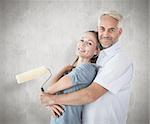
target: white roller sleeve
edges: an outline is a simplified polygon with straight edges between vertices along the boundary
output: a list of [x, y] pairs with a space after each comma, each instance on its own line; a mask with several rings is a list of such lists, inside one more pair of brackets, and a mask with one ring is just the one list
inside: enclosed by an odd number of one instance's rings
[[16, 75], [17, 83], [21, 84], [19, 83], [21, 83], [35, 79], [45, 74], [46, 74], [50, 73], [48, 69], [49, 68], [44, 67], [46, 66], [42, 66], [37, 68], [36, 68], [26, 72], [19, 74]]

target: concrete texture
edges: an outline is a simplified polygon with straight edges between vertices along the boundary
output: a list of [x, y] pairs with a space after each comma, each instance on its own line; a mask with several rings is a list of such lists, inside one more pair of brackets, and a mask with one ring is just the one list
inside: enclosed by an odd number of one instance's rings
[[[148, 68], [149, 66], [148, 71], [148, 75], [149, 79], [148, 77], [149, 90], [150, 88], [150, 83], [149, 85], [150, 81], [150, 60], [149, 62], [150, 59], [150, 37], [148, 37], [148, 42], [149, 40], [148, 45], [148, 63], [149, 63], [148, 66], [149, 64]], [[149, 120], [150, 118], [150, 90], [149, 93], [149, 99], [148, 103], [149, 107]], [[149, 5], [148, 3], [149, 9], [148, 8], [149, 12], [148, 18], [149, 17], [148, 23], [150, 20], [150, 1], [148, 1]], [[149, 23], [149, 28], [148, 33], [149, 35], [147, 36], [150, 36], [150, 25]], [[150, 119], [149, 122], [150, 124]]]
[[148, 124], [149, 119], [148, 112], [148, 64], [149, 59], [148, 50], [148, 33], [148, 19], [149, 15], [148, 11], [150, 3], [148, 7], [148, 0], [90, 0], [86, 1], [84, 0], [60, 1], [36, 0], [24, 0], [20, 1], [12, 0], [1, 0], [0, 3], [0, 76], [0, 84], [0, 124], [49, 124], [50, 113], [43, 107], [40, 104], [38, 96], [40, 91], [40, 86], [46, 77], [45, 77], [22, 84], [18, 85], [15, 79], [16, 74], [44, 65], [48, 66], [54, 74], [64, 65], [68, 63], [71, 63], [75, 56], [74, 57], [75, 46], [81, 34], [85, 31], [96, 28], [98, 16], [105, 10], [112, 9], [118, 10], [123, 14], [125, 18], [123, 26], [124, 28], [124, 33], [121, 39], [124, 45], [124, 49], [129, 53], [130, 57], [133, 61], [135, 71], [133, 79], [132, 93], [130, 103], [127, 124]]

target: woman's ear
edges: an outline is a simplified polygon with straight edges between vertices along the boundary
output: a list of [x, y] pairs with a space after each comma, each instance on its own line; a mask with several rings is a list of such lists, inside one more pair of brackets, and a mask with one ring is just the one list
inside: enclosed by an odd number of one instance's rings
[[98, 53], [99, 52], [94, 52], [94, 55], [97, 55]]
[[121, 27], [119, 30], [119, 35], [121, 35], [123, 31]]
[[94, 53], [94, 55], [98, 55], [100, 51], [100, 49], [98, 47], [97, 49]]
[[94, 52], [94, 56], [97, 56], [99, 54], [99, 50], [97, 50]]

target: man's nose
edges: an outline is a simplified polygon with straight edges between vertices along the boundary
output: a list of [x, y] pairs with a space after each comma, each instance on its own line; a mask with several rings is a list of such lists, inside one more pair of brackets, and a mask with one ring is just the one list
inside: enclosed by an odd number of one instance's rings
[[109, 36], [109, 32], [108, 31], [104, 31], [103, 33], [103, 37], [108, 37]]

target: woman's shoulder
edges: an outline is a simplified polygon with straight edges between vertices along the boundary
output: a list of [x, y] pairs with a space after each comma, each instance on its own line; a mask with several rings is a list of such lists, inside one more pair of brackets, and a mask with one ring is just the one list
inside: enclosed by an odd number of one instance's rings
[[82, 67], [82, 66], [85, 67], [92, 67], [97, 68], [99, 67], [95, 64], [97, 63], [84, 63], [79, 65]]
[[75, 68], [85, 71], [91, 71], [89, 72], [93, 71], [91, 72], [96, 71], [98, 70], [98, 66], [96, 64], [92, 63], [85, 63], [81, 64]]

